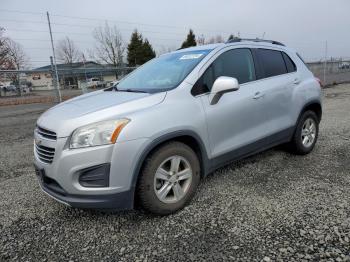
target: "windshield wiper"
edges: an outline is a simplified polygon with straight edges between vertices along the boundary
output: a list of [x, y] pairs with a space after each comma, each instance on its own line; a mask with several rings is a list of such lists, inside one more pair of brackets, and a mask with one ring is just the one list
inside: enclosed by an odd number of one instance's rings
[[128, 92], [143, 93], [149, 93], [147, 91], [134, 89], [118, 89], [118, 91], [124, 92]]

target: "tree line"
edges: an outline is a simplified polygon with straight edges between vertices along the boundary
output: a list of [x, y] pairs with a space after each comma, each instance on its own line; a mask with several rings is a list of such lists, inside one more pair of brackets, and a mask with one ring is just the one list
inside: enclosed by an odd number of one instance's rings
[[[114, 67], [127, 66], [133, 67], [141, 65], [155, 57], [156, 53], [148, 39], [144, 37], [136, 28], [131, 35], [129, 42], [126, 44], [123, 39], [121, 34], [116, 26], [111, 26], [106, 22], [104, 26], [100, 26], [94, 29], [92, 33], [94, 41], [94, 45], [92, 49], [88, 50], [87, 55], [81, 51], [72, 39], [67, 36], [57, 42], [55, 46], [58, 60], [60, 63], [71, 64], [77, 62], [84, 62], [88, 59], [103, 64], [110, 65]], [[23, 69], [29, 66], [29, 60], [21, 45], [7, 37], [3, 37], [4, 29], [0, 27], [0, 69]], [[206, 39], [202, 34], [197, 38], [192, 29], [190, 29], [184, 41], [178, 49], [207, 44], [225, 42], [224, 38], [220, 35]], [[234, 35], [230, 35], [228, 40], [236, 38]], [[165, 51], [174, 51], [170, 49]]]
[[25, 53], [21, 45], [15, 41], [9, 38], [4, 36], [5, 29], [1, 27], [0, 28], [0, 70], [17, 70], [22, 69], [28, 65], [29, 59]]
[[[107, 22], [103, 27], [101, 26], [94, 29], [93, 36], [95, 42], [94, 49], [88, 50], [89, 58], [99, 63], [111, 65], [117, 67], [125, 65], [132, 67], [141, 65], [155, 57], [156, 57], [156, 52], [147, 38], [145, 38], [135, 29], [131, 36], [128, 44], [124, 44], [122, 36], [116, 26], [109, 26]], [[67, 37], [59, 41], [57, 48], [58, 58], [64, 63], [68, 63], [78, 62], [85, 59], [85, 55], [79, 50], [70, 38]], [[220, 35], [207, 39], [202, 35], [196, 38], [194, 32], [190, 29], [185, 39], [179, 48], [181, 49], [193, 46], [225, 42], [224, 38]], [[236, 38], [233, 34], [229, 36], [228, 40]], [[174, 51], [170, 49], [166, 51]]]

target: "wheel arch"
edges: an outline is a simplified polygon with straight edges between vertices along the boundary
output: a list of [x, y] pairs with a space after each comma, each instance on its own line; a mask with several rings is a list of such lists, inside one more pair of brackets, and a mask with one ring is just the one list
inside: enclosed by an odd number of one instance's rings
[[173, 141], [178, 141], [183, 143], [189, 146], [194, 150], [198, 157], [200, 162], [201, 170], [201, 177], [205, 176], [208, 172], [209, 169], [208, 162], [209, 164], [207, 151], [203, 142], [201, 138], [193, 131], [189, 131], [182, 130], [180, 131], [175, 131], [159, 137], [151, 142], [142, 152], [138, 160], [135, 168], [132, 174], [133, 178], [132, 179], [132, 186], [134, 190], [134, 195], [135, 197], [137, 183], [139, 176], [141, 170], [147, 157], [158, 148], [166, 143]]
[[320, 101], [316, 100], [314, 100], [305, 104], [300, 113], [299, 112], [298, 120], [298, 122], [303, 113], [309, 110], [315, 112], [318, 118], [319, 123], [320, 122], [322, 118], [322, 107]]

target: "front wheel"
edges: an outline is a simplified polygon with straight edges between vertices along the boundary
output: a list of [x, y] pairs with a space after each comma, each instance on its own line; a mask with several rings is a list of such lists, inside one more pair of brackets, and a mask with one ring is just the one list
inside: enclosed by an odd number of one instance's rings
[[140, 176], [137, 191], [141, 206], [146, 210], [152, 213], [160, 215], [165, 215], [173, 213], [183, 208], [193, 197], [199, 183], [200, 177], [200, 166], [198, 158], [196, 154], [191, 148], [184, 144], [179, 142], [171, 142], [162, 146], [150, 155], [146, 160]]
[[313, 149], [317, 141], [319, 129], [319, 121], [317, 115], [312, 111], [307, 111], [301, 116], [292, 139], [290, 143], [290, 147], [294, 153], [298, 154], [303, 155], [310, 153]]

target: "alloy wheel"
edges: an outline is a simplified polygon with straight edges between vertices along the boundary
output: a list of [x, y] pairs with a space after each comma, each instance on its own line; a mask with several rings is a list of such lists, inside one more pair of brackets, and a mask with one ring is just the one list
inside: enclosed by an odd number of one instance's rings
[[192, 169], [188, 161], [182, 156], [175, 155], [168, 158], [161, 163], [156, 172], [154, 178], [154, 187], [155, 193], [159, 200], [164, 203], [175, 203], [181, 200], [187, 193], [190, 187], [192, 180]]
[[316, 124], [315, 120], [311, 118], [307, 118], [304, 123], [302, 127], [301, 138], [303, 146], [308, 148], [308, 147], [312, 146], [315, 140], [316, 136], [317, 129], [316, 128]]

